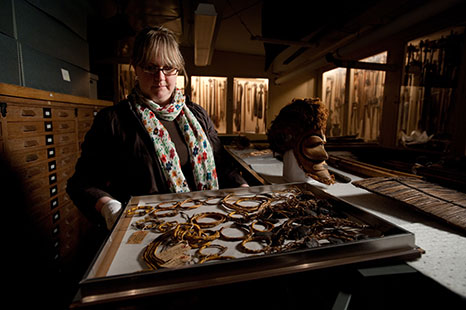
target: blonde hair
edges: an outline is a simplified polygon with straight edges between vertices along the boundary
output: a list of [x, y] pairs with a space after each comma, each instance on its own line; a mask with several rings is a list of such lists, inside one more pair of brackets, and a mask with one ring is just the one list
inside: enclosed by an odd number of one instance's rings
[[154, 27], [146, 27], [136, 36], [133, 48], [133, 51], [131, 59], [131, 65], [134, 67], [139, 66], [143, 67], [148, 65], [152, 61], [156, 59], [161, 61], [162, 65], [172, 67], [178, 69], [179, 73], [183, 73], [187, 81], [187, 75], [185, 71], [185, 64], [184, 59], [179, 49], [179, 45], [175, 34], [170, 30], [162, 26], [156, 26]]

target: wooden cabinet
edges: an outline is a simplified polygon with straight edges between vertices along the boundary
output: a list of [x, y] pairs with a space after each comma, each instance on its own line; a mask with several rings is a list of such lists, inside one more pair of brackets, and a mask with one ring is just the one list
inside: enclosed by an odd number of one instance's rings
[[95, 100], [0, 83], [0, 150], [7, 159], [24, 184], [24, 189], [28, 196], [27, 214], [31, 217], [38, 228], [38, 233], [42, 235], [49, 246], [48, 250], [51, 259], [61, 266], [73, 260], [79, 245], [80, 239], [86, 231], [87, 221], [73, 204], [66, 192], [67, 179], [72, 176], [80, 151], [80, 146], [86, 133], [90, 129], [95, 115], [99, 109], [113, 104], [109, 101]]

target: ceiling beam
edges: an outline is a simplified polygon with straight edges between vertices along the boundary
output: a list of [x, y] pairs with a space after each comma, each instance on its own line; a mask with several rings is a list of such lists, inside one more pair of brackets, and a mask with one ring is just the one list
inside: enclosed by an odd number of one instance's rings
[[[351, 38], [355, 40], [346, 44], [339, 44], [339, 43], [332, 45], [333, 52], [329, 47], [324, 55], [322, 50], [322, 52], [312, 60], [293, 69], [288, 71], [277, 78], [274, 82], [277, 84], [285, 83], [291, 79], [328, 64], [325, 57], [328, 53], [332, 52], [343, 57], [363, 48], [381, 41], [392, 35], [412, 26], [435, 16], [448, 9], [460, 4], [464, 0], [446, 0], [444, 1], [431, 1], [424, 5], [398, 18], [392, 22], [374, 30], [363, 37]], [[349, 36], [341, 41], [345, 41]]]

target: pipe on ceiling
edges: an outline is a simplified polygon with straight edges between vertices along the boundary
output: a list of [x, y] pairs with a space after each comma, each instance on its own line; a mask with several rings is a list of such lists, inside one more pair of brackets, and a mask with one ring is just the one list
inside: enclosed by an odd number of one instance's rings
[[[336, 53], [341, 57], [361, 49], [369, 44], [385, 39], [387, 37], [434, 16], [461, 3], [464, 0], [452, 0], [436, 1], [434, 0], [425, 5], [406, 14], [398, 18], [391, 23], [381, 27], [361, 38], [356, 40], [349, 44], [343, 47], [339, 46], [340, 42], [332, 46], [331, 49], [336, 49]], [[278, 85], [287, 82], [293, 78], [305, 73], [311, 71], [328, 64], [325, 58], [326, 52], [324, 55], [306, 65], [300, 67], [275, 79], [274, 83]]]

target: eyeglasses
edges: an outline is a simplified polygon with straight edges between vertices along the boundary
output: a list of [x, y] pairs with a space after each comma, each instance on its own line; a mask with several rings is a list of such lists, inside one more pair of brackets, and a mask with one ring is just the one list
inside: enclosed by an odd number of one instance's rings
[[162, 71], [165, 76], [168, 76], [175, 75], [178, 73], [178, 69], [171, 67], [168, 66], [160, 67], [149, 65], [150, 66], [141, 67], [144, 73], [151, 74], [155, 75]]

